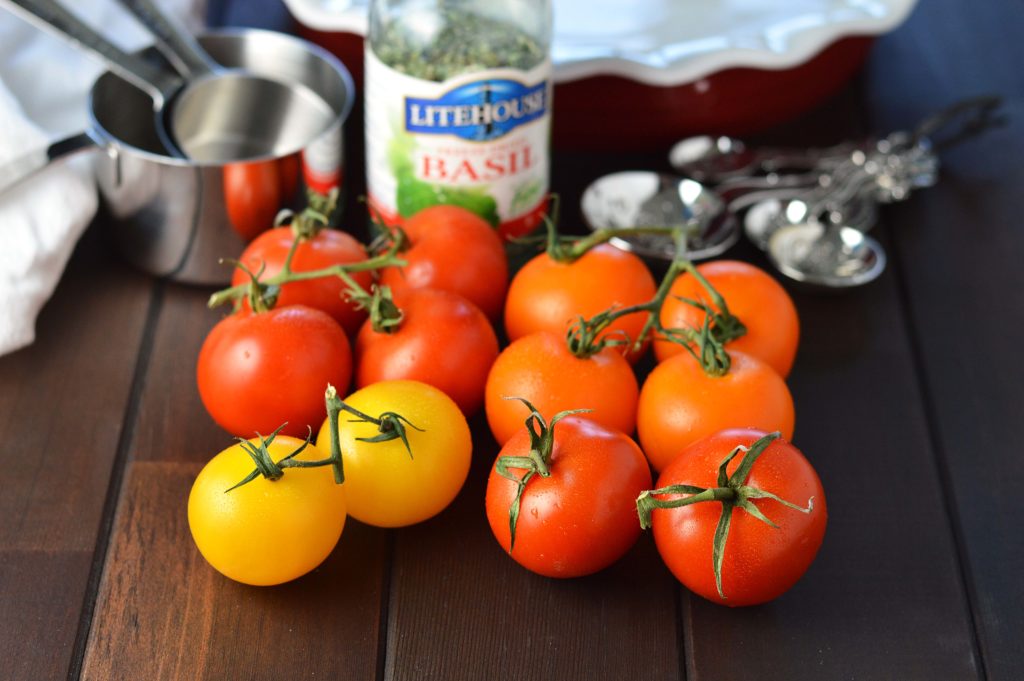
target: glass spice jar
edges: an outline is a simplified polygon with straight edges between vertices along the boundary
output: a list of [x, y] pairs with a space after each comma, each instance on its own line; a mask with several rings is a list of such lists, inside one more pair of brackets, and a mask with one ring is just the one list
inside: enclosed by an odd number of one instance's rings
[[467, 1], [447, 0], [372, 0], [370, 7], [364, 78], [367, 178], [370, 207], [389, 224], [394, 224], [433, 204], [455, 204], [474, 211], [510, 238], [532, 231], [539, 223], [546, 208], [548, 192], [552, 90], [550, 48], [552, 21], [550, 0]]

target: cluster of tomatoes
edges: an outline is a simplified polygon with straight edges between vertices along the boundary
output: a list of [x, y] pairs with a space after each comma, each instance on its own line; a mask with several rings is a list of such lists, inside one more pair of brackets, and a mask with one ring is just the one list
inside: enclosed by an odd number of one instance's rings
[[[339, 538], [346, 515], [386, 528], [419, 522], [439, 512], [456, 496], [468, 473], [471, 444], [465, 418], [482, 409], [500, 449], [487, 485], [486, 514], [498, 543], [520, 564], [540, 574], [567, 578], [597, 572], [623, 556], [649, 522], [666, 565], [689, 588], [710, 599], [732, 605], [764, 602], [786, 591], [806, 571], [823, 538], [826, 517], [822, 486], [809, 462], [790, 443], [795, 411], [785, 380], [795, 357], [799, 333], [795, 307], [781, 286], [758, 268], [739, 262], [713, 261], [657, 284], [642, 259], [603, 243], [577, 253], [554, 240], [510, 279], [505, 245], [486, 221], [458, 206], [433, 206], [414, 216], [372, 253], [343, 231], [323, 230], [296, 241], [292, 230], [281, 226], [259, 235], [243, 253], [233, 291], [247, 291], [236, 311], [212, 328], [197, 361], [200, 396], [214, 420], [235, 436], [266, 434], [225, 450], [201, 472], [189, 501], [189, 520], [200, 552], [222, 573], [247, 583], [270, 584], [295, 578], [322, 562]], [[329, 384], [343, 391], [354, 382], [357, 391], [340, 402], [357, 418], [324, 419], [324, 388]], [[658, 362], [640, 386], [633, 364], [652, 346]], [[501, 322], [510, 342], [501, 349], [494, 325]], [[301, 273], [341, 269], [340, 275], [304, 278]], [[380, 249], [399, 259], [377, 269]], [[317, 429], [316, 443], [298, 439]], [[655, 489], [650, 469], [661, 472]]]

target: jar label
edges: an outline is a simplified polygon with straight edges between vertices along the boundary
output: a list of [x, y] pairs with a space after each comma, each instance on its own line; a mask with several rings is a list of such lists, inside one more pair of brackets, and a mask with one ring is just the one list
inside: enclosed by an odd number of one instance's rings
[[546, 203], [549, 178], [551, 67], [549, 60], [530, 70], [494, 69], [459, 75], [440, 83], [408, 76], [384, 65], [367, 45], [365, 75], [367, 178], [370, 204], [388, 223], [397, 222], [433, 204], [455, 204], [470, 209], [509, 235], [526, 233], [538, 224]]
[[327, 194], [332, 189], [341, 187], [342, 175], [343, 139], [341, 125], [337, 125], [311, 143], [302, 152], [302, 162], [304, 178], [308, 187], [322, 194]]

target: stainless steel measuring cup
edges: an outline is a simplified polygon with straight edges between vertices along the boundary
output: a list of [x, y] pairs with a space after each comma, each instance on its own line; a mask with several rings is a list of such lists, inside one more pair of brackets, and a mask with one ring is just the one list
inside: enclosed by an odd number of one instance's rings
[[[0, 188], [46, 161], [83, 149], [100, 147], [95, 163], [96, 179], [105, 208], [113, 220], [108, 221], [117, 247], [128, 260], [149, 273], [184, 282], [200, 284], [223, 284], [231, 278], [231, 268], [217, 264], [219, 258], [238, 256], [247, 241], [270, 225], [280, 207], [292, 204], [301, 196], [303, 185], [324, 192], [340, 184], [342, 173], [342, 127], [352, 107], [354, 90], [350, 74], [332, 55], [314, 45], [286, 34], [249, 29], [210, 32], [198, 40], [216, 61], [226, 67], [243, 68], [271, 79], [303, 86], [324, 102], [332, 114], [328, 125], [315, 135], [291, 136], [286, 152], [243, 161], [222, 163], [168, 156], [155, 127], [150, 96], [108, 70], [92, 86], [88, 102], [90, 129], [0, 171]], [[225, 103], [223, 115], [241, 117], [260, 106], [260, 101], [236, 99]], [[160, 58], [153, 47], [140, 56], [157, 64]]]
[[[241, 67], [225, 67], [207, 56], [184, 31], [179, 31], [149, 0], [122, 0], [124, 5], [156, 35], [158, 49], [170, 56], [173, 64], [185, 76], [182, 80], [123, 51], [54, 0], [0, 0], [6, 6], [39, 27], [52, 32], [104, 61], [112, 70], [146, 92], [151, 97], [156, 133], [168, 154], [208, 162], [246, 160], [294, 152], [302, 141], [329, 127], [332, 117], [331, 107], [301, 82], [285, 81]], [[240, 100], [261, 104], [239, 115], [234, 103]]]

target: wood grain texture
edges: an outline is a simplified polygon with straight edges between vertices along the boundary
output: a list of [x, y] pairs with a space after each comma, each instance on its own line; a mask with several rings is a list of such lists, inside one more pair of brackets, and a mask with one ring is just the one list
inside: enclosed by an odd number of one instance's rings
[[269, 589], [236, 584], [213, 570], [196, 550], [190, 536], [185, 511], [188, 492], [201, 465], [187, 462], [137, 462], [130, 465], [115, 523], [110, 552], [99, 595], [97, 612], [83, 668], [83, 679], [141, 678], [158, 680], [334, 678], [373, 679], [376, 667], [381, 565], [373, 557], [382, 553], [382, 534], [350, 521], [336, 550], [318, 569], [294, 582]]
[[805, 577], [787, 594], [767, 605], [741, 610], [723, 609], [692, 595], [685, 598], [684, 615], [690, 624], [690, 679], [744, 679], [754, 668], [763, 679], [975, 679], [979, 673], [972, 646], [973, 636], [950, 528], [944, 512], [942, 491], [930, 449], [927, 426], [909, 356], [910, 345], [900, 326], [898, 299], [891, 275], [848, 297], [796, 295], [802, 322], [801, 348], [790, 381], [798, 414], [793, 441], [815, 466], [824, 484], [830, 520], [822, 549]]
[[1024, 181], [1024, 85], [1019, 68], [1024, 59], [1020, 32], [1024, 22], [1024, 6], [1019, 3], [962, 3], [951, 0], [924, 2], [902, 29], [880, 43], [869, 71], [870, 113], [879, 127], [907, 126], [962, 96], [988, 94], [1003, 95], [1008, 125], [944, 153], [940, 183], [888, 211], [912, 329], [939, 464], [948, 484], [947, 500], [961, 539], [965, 576], [970, 588], [985, 670], [989, 679], [1019, 679], [1024, 669], [1024, 650], [1020, 645], [1024, 622], [1024, 533], [1020, 530], [1018, 502], [1024, 492], [1024, 462], [1020, 455], [1020, 425], [1024, 416], [1024, 364], [1019, 360], [1024, 333], [1024, 232], [1021, 228], [1021, 191]]
[[231, 308], [207, 309], [206, 302], [211, 291], [206, 289], [169, 285], [165, 293], [145, 382], [146, 388], [140, 396], [139, 417], [135, 425], [131, 451], [132, 459], [140, 461], [188, 461], [201, 463], [232, 443], [232, 438], [219, 428], [203, 407], [198, 391], [196, 377], [196, 363], [203, 340], [210, 330]]
[[151, 292], [149, 281], [117, 263], [94, 228], [83, 237], [59, 287], [39, 317], [35, 344], [0, 359], [0, 467], [5, 474], [0, 503], [0, 647], [4, 679], [37, 679], [64, 678], [71, 664], [83, 603], [90, 599], [88, 584], [98, 535], [102, 530], [103, 510], [117, 450]]
[[202, 406], [196, 390], [194, 362], [203, 337], [222, 313], [204, 308], [209, 291], [169, 285], [165, 294], [130, 449], [129, 475], [121, 495], [83, 667], [84, 679], [132, 678], [193, 679], [373, 678], [376, 674], [386, 535], [350, 520], [335, 552], [317, 571], [290, 584], [272, 588], [240, 586], [215, 572], [198, 553], [187, 528], [186, 505], [189, 489], [202, 464], [234, 441], [211, 421]]
[[508, 557], [493, 538], [484, 513], [485, 480], [498, 451], [483, 419], [474, 420], [474, 460], [469, 479], [453, 506], [427, 523], [396, 532], [392, 562], [385, 679], [390, 681], [507, 679], [570, 680], [637, 678], [664, 680], [679, 679], [677, 584], [658, 559], [651, 537], [644, 537], [619, 563], [594, 576], [569, 580], [548, 579], [529, 572]]

